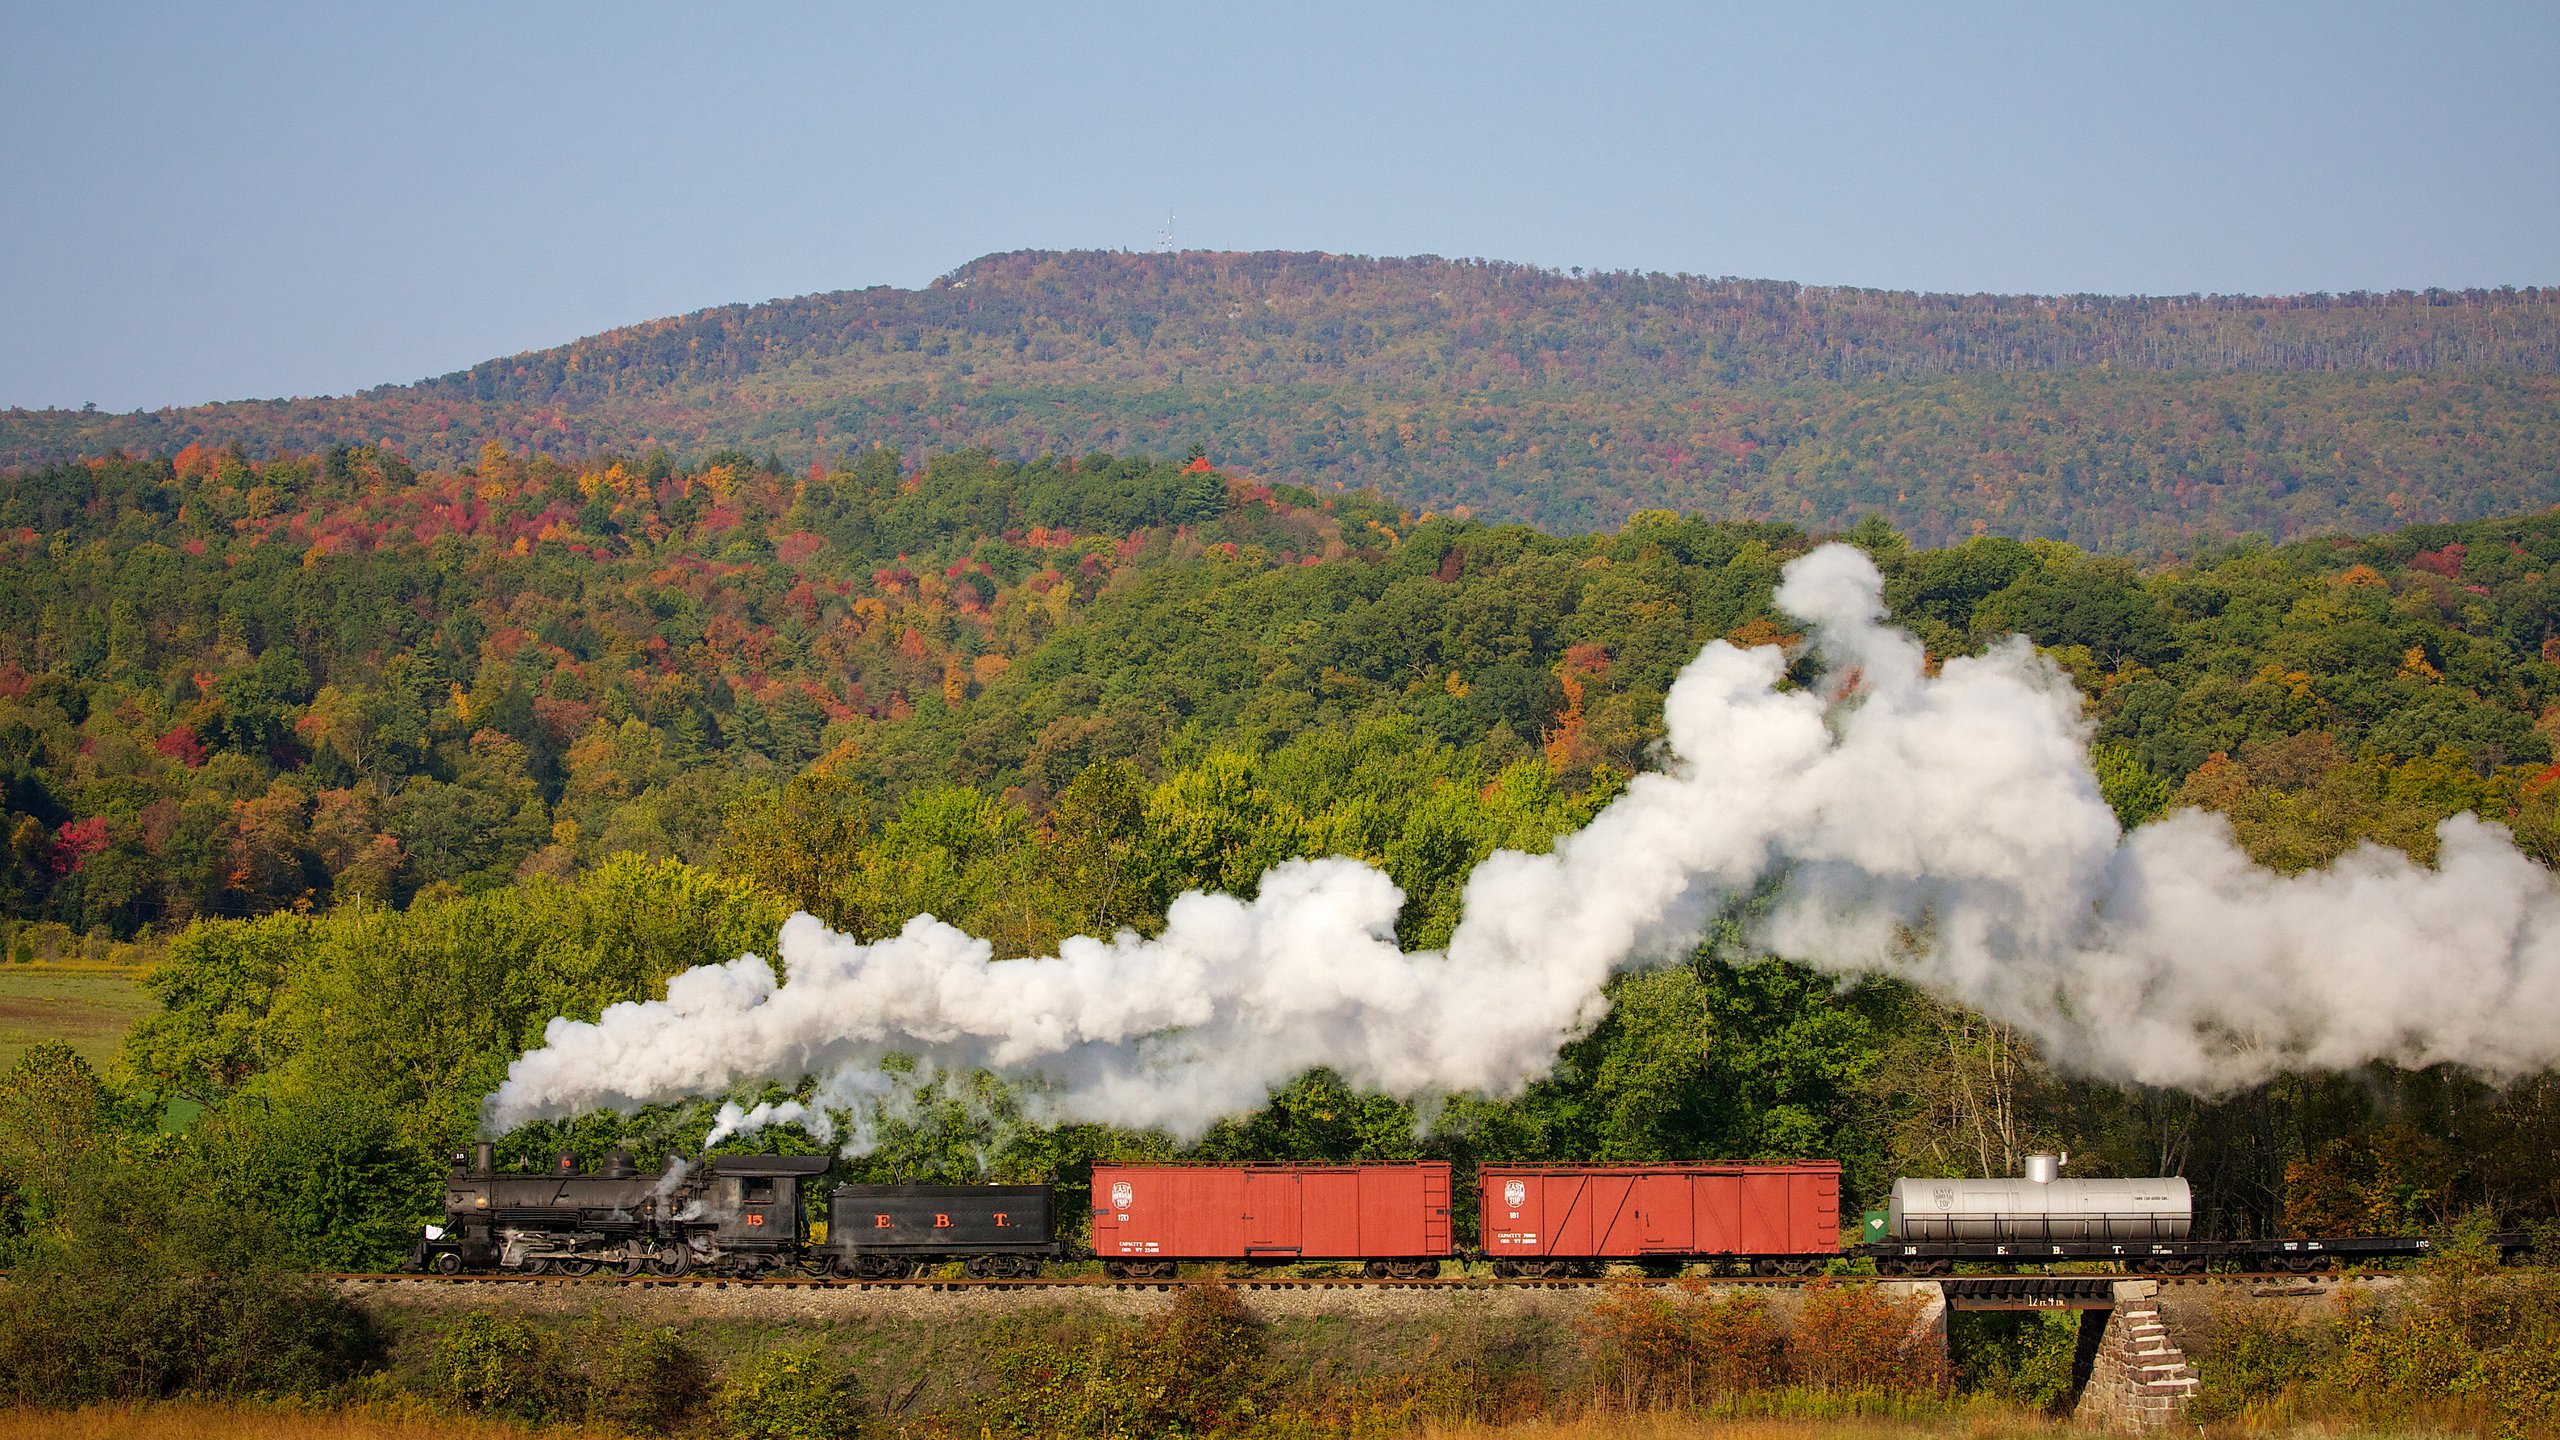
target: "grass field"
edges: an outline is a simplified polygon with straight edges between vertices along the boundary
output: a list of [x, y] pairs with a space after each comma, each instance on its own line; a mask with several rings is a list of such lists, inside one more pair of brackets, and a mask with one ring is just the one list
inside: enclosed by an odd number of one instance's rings
[[135, 1020], [153, 1010], [155, 1002], [138, 986], [136, 971], [103, 967], [0, 964], [0, 1070], [14, 1063], [29, 1045], [48, 1040], [64, 1041], [101, 1069], [117, 1053], [124, 1035]]

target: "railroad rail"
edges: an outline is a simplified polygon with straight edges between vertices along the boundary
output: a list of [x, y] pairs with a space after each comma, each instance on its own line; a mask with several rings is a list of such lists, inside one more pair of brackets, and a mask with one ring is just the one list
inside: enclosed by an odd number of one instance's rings
[[2056, 1296], [2129, 1279], [2149, 1280], [2164, 1286], [2245, 1284], [2316, 1288], [2374, 1276], [2371, 1272], [2299, 1272], [2280, 1271], [2168, 1276], [2108, 1275], [1971, 1275], [1918, 1277], [1859, 1274], [1832, 1276], [1618, 1276], [1531, 1278], [1442, 1277], [1434, 1278], [1180, 1276], [1172, 1278], [1119, 1279], [1103, 1276], [1016, 1278], [945, 1278], [869, 1279], [793, 1276], [520, 1275], [486, 1272], [455, 1274], [345, 1272], [319, 1276], [332, 1282], [378, 1286], [603, 1287], [626, 1289], [700, 1289], [947, 1292], [1045, 1290], [1161, 1291], [1214, 1285], [1248, 1291], [1351, 1289], [1474, 1292], [1588, 1290], [1673, 1287], [1688, 1281], [1716, 1286], [1787, 1290], [1823, 1282], [1858, 1285], [1938, 1285], [1952, 1295], [2028, 1293], [2049, 1288]]

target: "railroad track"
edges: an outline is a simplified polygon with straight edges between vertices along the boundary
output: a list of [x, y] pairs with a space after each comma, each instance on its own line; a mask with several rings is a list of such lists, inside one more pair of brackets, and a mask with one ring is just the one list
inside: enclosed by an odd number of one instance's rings
[[[933, 1278], [880, 1279], [708, 1276], [534, 1276], [497, 1273], [431, 1274], [332, 1273], [319, 1278], [342, 1283], [385, 1286], [606, 1287], [622, 1289], [670, 1289], [960, 1291], [1082, 1290], [1159, 1291], [1218, 1285], [1248, 1291], [1353, 1289], [1447, 1291], [1580, 1290], [1671, 1287], [1681, 1282], [1674, 1277], [1620, 1276], [1558, 1278], [1509, 1278], [1372, 1279], [1364, 1277], [1294, 1277], [1276, 1278], [1191, 1276], [1162, 1279], [1116, 1279], [1099, 1276], [1014, 1279]], [[2050, 1277], [2093, 1280], [2150, 1279], [2161, 1285], [2251, 1285], [2322, 1286], [2367, 1276], [2349, 1272], [2236, 1272], [2219, 1274], [2168, 1276], [2111, 1275]], [[2004, 1274], [1915, 1277], [1860, 1275], [1793, 1277], [1725, 1276], [1687, 1277], [1720, 1287], [1798, 1289], [1824, 1279], [1843, 1284], [1915, 1284], [1994, 1279], [2039, 1278], [2034, 1271]]]

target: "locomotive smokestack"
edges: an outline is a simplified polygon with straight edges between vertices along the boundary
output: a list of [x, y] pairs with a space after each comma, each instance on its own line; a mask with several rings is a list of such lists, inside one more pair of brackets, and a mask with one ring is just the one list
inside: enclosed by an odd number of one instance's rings
[[494, 1173], [494, 1146], [486, 1141], [474, 1145], [472, 1151], [472, 1174], [477, 1177], [487, 1178]]

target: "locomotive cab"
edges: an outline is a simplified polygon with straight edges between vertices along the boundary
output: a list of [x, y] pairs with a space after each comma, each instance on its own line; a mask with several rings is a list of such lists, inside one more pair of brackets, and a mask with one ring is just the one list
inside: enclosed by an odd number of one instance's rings
[[797, 1261], [806, 1243], [806, 1187], [833, 1164], [828, 1156], [740, 1156], [723, 1156], [705, 1163], [701, 1175], [690, 1177], [676, 1215], [691, 1262], [725, 1270], [752, 1270], [780, 1267]]

